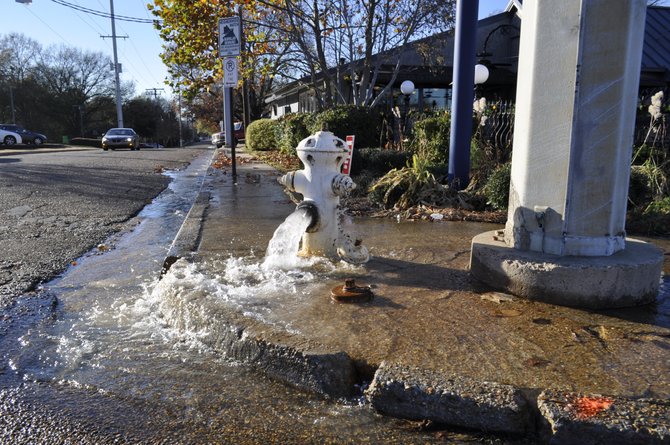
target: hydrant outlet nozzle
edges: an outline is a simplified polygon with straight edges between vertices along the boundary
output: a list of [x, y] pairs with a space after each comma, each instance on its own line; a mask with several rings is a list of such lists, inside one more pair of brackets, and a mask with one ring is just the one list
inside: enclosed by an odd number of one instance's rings
[[297, 207], [296, 211], [302, 211], [310, 219], [310, 223], [306, 229], [306, 233], [314, 233], [318, 231], [320, 223], [319, 211], [316, 205], [313, 201], [302, 201]]
[[290, 191], [295, 192], [294, 181], [294, 177], [295, 173], [296, 172], [293, 171], [289, 172], [277, 179], [277, 181]]

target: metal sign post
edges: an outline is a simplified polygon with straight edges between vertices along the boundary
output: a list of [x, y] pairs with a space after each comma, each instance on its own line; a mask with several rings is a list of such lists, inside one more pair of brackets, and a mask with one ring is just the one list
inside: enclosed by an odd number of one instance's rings
[[223, 81], [224, 91], [224, 120], [225, 146], [231, 150], [232, 172], [233, 183], [237, 184], [236, 157], [235, 149], [236, 147], [236, 141], [234, 135], [234, 125], [233, 108], [234, 104], [232, 88], [237, 86], [238, 78], [237, 74], [238, 70], [237, 56], [240, 56], [241, 44], [241, 36], [242, 30], [240, 16], [233, 16], [219, 19], [218, 27], [219, 33], [219, 56], [223, 58], [223, 65], [224, 77]]

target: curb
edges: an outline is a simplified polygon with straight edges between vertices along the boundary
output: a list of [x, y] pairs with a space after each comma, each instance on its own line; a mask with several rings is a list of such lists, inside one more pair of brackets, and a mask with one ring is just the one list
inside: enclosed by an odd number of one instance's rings
[[589, 395], [555, 390], [545, 390], [534, 400], [530, 392], [508, 385], [490, 382], [480, 382], [466, 378], [382, 362], [366, 392], [366, 398], [377, 411], [396, 417], [413, 420], [431, 420], [439, 423], [483, 431], [516, 435], [535, 434], [539, 442], [555, 445], [582, 445], [586, 443], [617, 445], [670, 445], [670, 402], [666, 400]]
[[524, 434], [532, 429], [530, 421], [531, 415], [528, 404], [520, 391], [512, 386], [489, 382], [480, 382], [461, 377], [450, 378], [437, 372], [382, 362], [374, 377], [372, 384], [366, 391], [366, 398], [377, 411], [396, 417], [414, 420], [429, 420], [439, 423], [485, 431], [509, 434]]
[[[203, 292], [198, 292], [187, 295], [167, 292], [164, 296], [165, 312], [172, 324], [186, 331], [204, 333], [198, 340], [207, 347], [226, 357], [248, 365], [270, 376], [306, 391], [328, 398], [349, 397], [353, 395], [357, 381], [357, 373], [352, 359], [344, 352], [305, 340], [287, 332], [269, 328], [263, 322], [252, 319], [228, 307], [210, 305], [208, 311], [201, 310], [211, 296]], [[182, 275], [177, 271], [163, 278], [161, 285], [170, 288], [179, 284]]]
[[169, 249], [163, 262], [160, 277], [162, 278], [174, 263], [178, 260], [192, 255], [197, 251], [199, 246], [202, 226], [207, 208], [208, 208], [211, 194], [204, 189], [207, 178], [211, 173], [213, 167], [211, 165], [217, 154], [217, 150], [214, 150], [209, 162], [209, 166], [205, 172], [198, 194]]
[[219, 326], [210, 341], [204, 341], [228, 357], [252, 366], [272, 377], [282, 380], [299, 388], [329, 398], [352, 397], [355, 387], [357, 374], [353, 362], [344, 351], [331, 351], [325, 348], [313, 347], [306, 350], [289, 345], [284, 342], [275, 342], [263, 338], [262, 330], [249, 327], [246, 322], [228, 318], [223, 313], [214, 314], [208, 329], [217, 324]]
[[161, 277], [165, 274], [176, 261], [191, 255], [197, 251], [200, 241], [201, 231], [205, 213], [209, 206], [210, 192], [201, 190], [188, 213], [173, 242], [163, 262], [161, 273]]

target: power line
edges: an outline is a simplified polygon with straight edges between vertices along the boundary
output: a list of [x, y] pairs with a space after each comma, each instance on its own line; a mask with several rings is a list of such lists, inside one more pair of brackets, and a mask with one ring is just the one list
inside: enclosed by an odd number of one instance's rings
[[[105, 11], [100, 11], [88, 8], [75, 4], [62, 0], [50, 0], [53, 2], [58, 4], [78, 11], [97, 16], [110, 19], [111, 18], [111, 14]], [[119, 20], [137, 23], [153, 24], [160, 21], [120, 15], [114, 14], [114, 19]]]
[[60, 34], [55, 30], [46, 22], [43, 20], [29, 8], [25, 8], [28, 10], [30, 14], [31, 14], [41, 22], [56, 35], [65, 43], [71, 46], [72, 46], [72, 44]]

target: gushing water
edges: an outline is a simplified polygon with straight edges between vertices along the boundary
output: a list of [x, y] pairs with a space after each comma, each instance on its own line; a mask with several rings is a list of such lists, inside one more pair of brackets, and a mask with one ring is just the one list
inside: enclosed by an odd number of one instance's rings
[[285, 221], [276, 229], [266, 251], [266, 256], [263, 265], [264, 270], [276, 268], [285, 269], [304, 266], [306, 262], [298, 256], [301, 237], [311, 222], [306, 213], [302, 211], [296, 211], [287, 217]]

